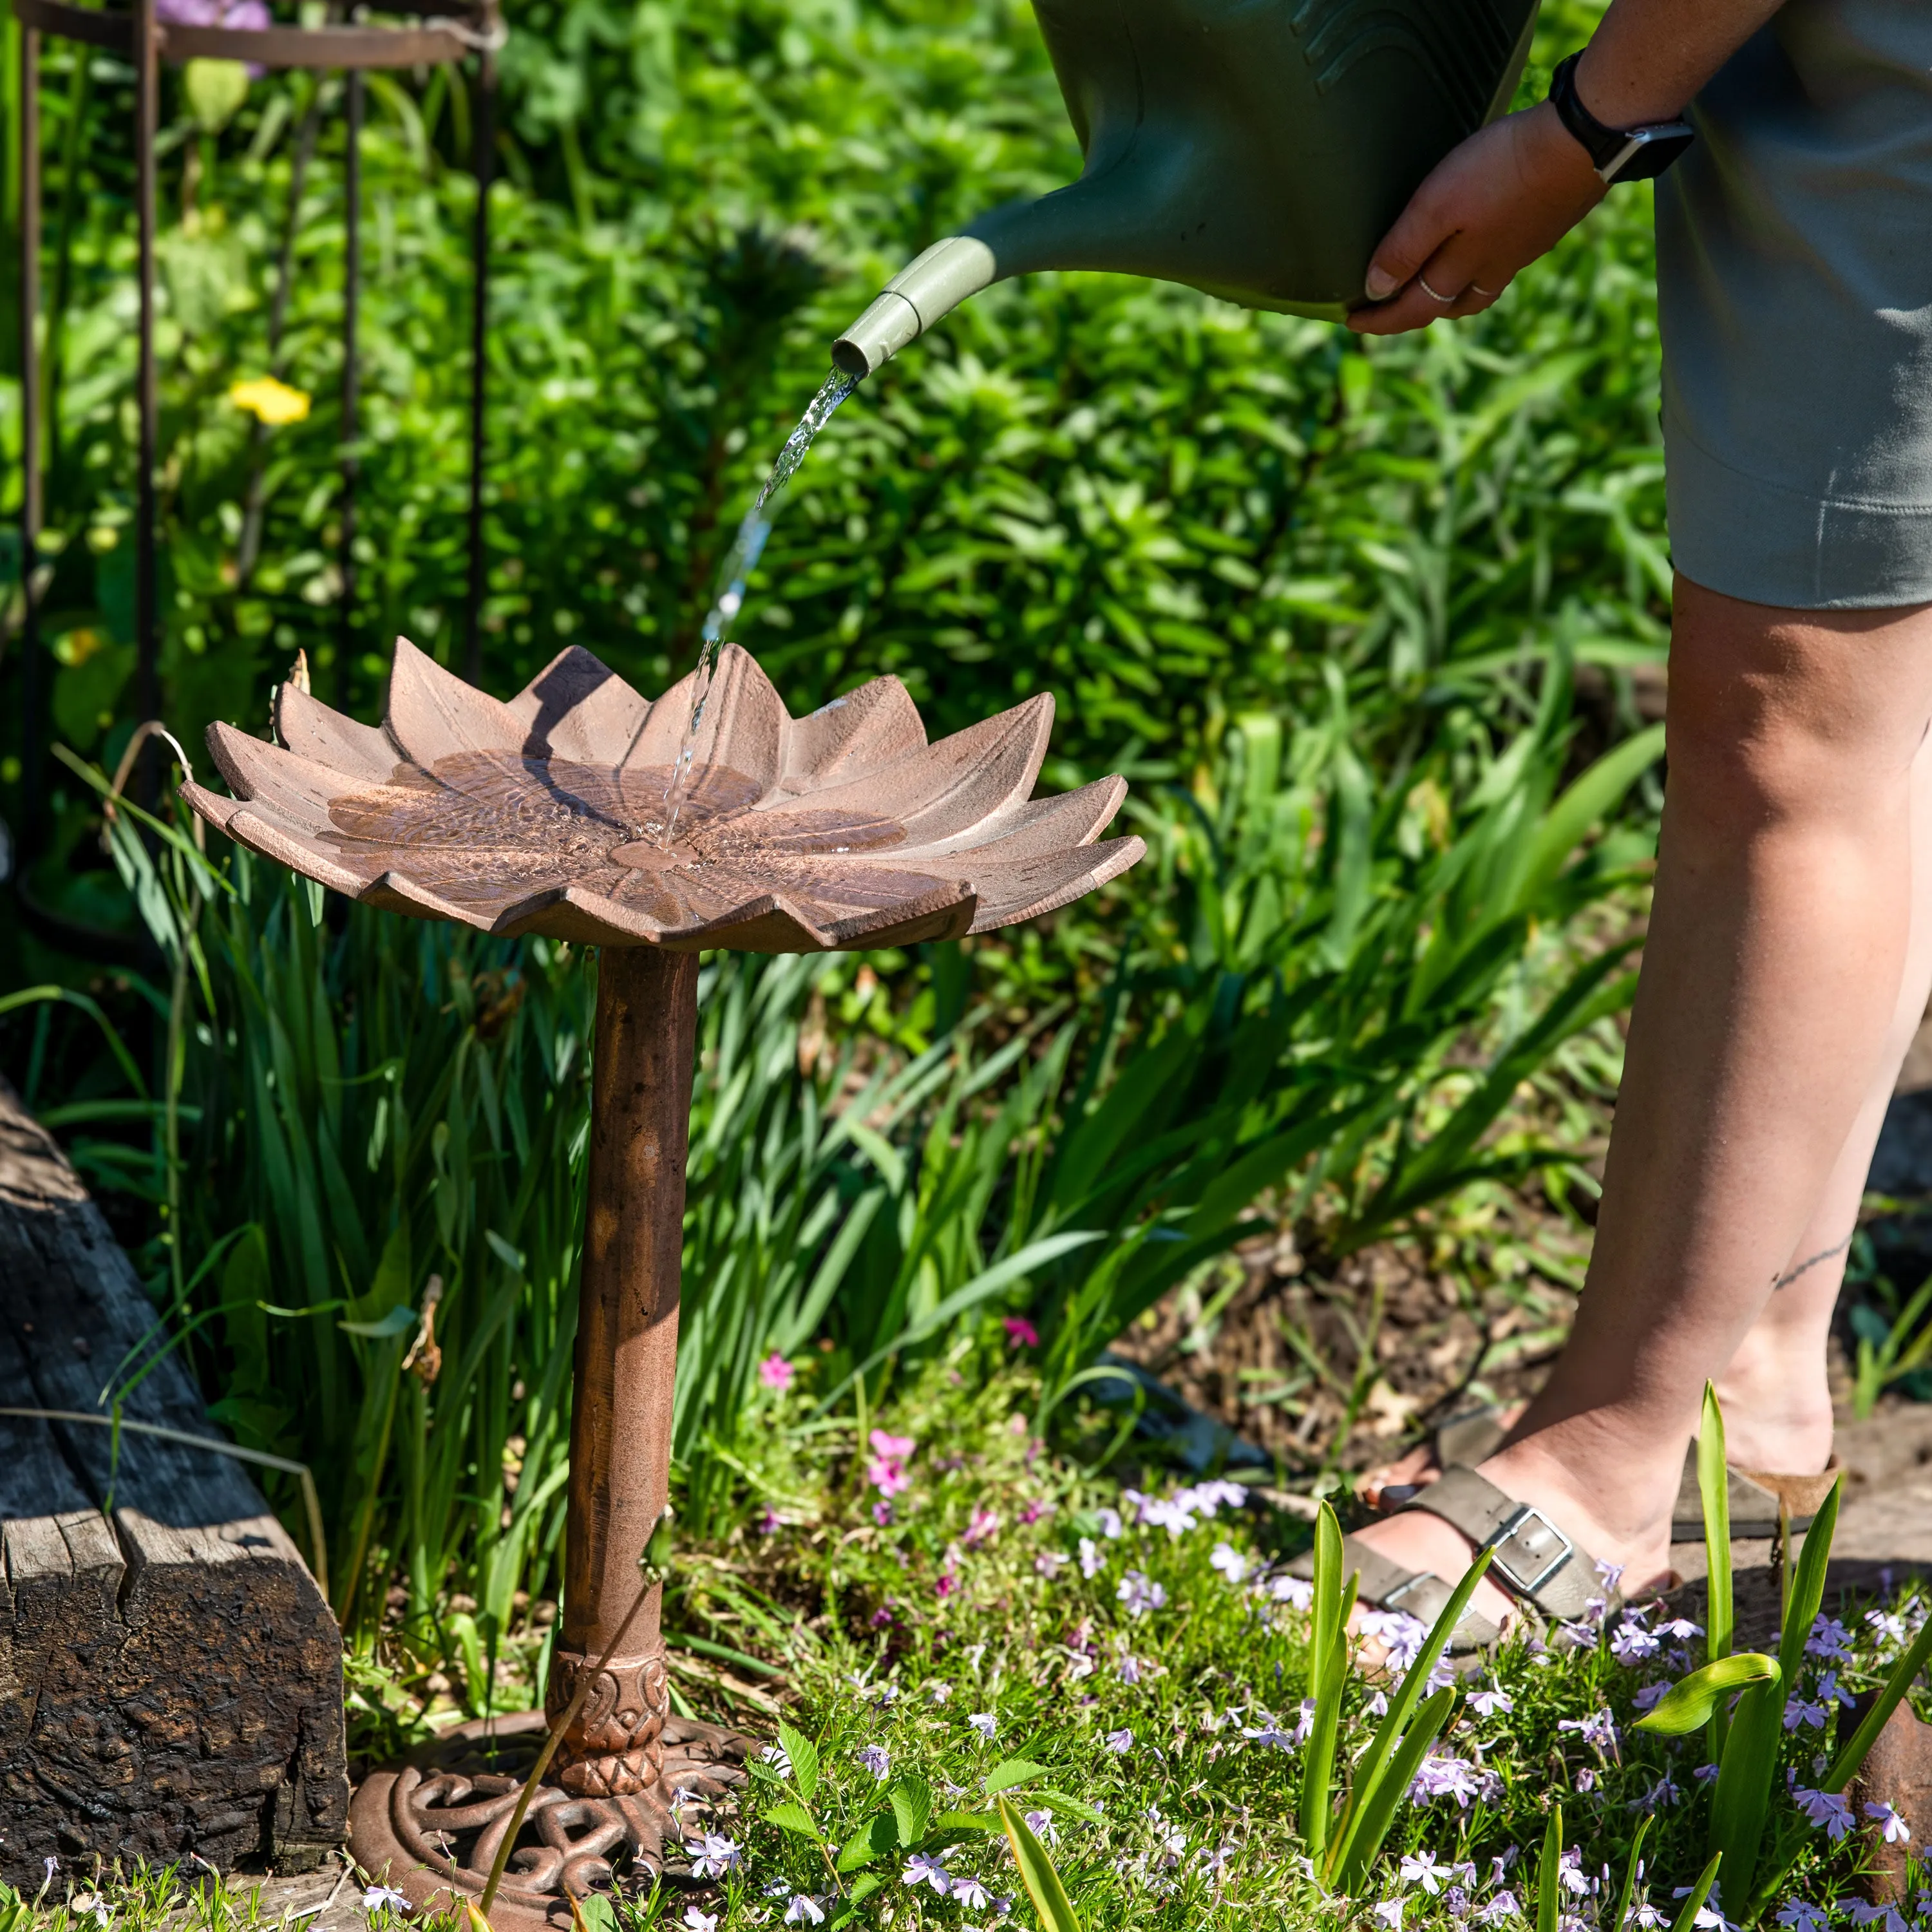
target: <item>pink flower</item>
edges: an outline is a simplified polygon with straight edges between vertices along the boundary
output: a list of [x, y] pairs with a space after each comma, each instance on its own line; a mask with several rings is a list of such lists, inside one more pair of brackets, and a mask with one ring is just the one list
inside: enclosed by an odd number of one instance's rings
[[877, 1428], [870, 1432], [869, 1442], [874, 1454], [867, 1466], [867, 1481], [888, 1498], [908, 1486], [910, 1482], [903, 1463], [915, 1449], [914, 1438], [895, 1436]]
[[956, 1578], [949, 1574], [942, 1574], [937, 1580], [935, 1586], [935, 1594], [942, 1600], [949, 1598], [956, 1592], [958, 1586]]
[[1010, 1346], [1038, 1347], [1040, 1340], [1038, 1333], [1032, 1324], [1023, 1316], [1011, 1316], [1004, 1318], [1003, 1324]]
[[890, 1501], [882, 1500], [873, 1504], [872, 1513], [875, 1524], [880, 1527], [890, 1526], [894, 1521], [894, 1507]]
[[975, 1509], [970, 1524], [962, 1540], [969, 1548], [991, 1540], [1000, 1528], [1000, 1519], [997, 1513], [981, 1506]]
[[766, 1388], [780, 1393], [788, 1390], [795, 1378], [796, 1372], [792, 1364], [779, 1354], [775, 1352], [760, 1363], [758, 1372], [760, 1382]]

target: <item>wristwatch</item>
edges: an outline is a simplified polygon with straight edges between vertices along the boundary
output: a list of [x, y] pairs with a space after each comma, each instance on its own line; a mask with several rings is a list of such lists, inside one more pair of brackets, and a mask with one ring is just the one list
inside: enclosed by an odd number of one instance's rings
[[1598, 176], [1606, 184], [1658, 176], [1669, 168], [1696, 139], [1694, 128], [1682, 120], [1615, 130], [1600, 123], [1582, 103], [1577, 92], [1574, 74], [1581, 56], [1576, 52], [1561, 61], [1553, 72], [1548, 98], [1566, 129], [1585, 149]]

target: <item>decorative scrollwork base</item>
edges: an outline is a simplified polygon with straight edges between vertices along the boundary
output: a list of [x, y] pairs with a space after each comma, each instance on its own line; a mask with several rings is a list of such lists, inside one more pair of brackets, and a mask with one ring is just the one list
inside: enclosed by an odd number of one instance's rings
[[[572, 1924], [568, 1900], [607, 1888], [628, 1868], [677, 1876], [684, 1870], [681, 1837], [701, 1827], [688, 1806], [674, 1816], [674, 1794], [706, 1802], [725, 1796], [740, 1784], [752, 1740], [724, 1728], [664, 1716], [657, 1719], [647, 1749], [620, 1755], [652, 1764], [656, 1775], [629, 1791], [604, 1793], [568, 1787], [554, 1773], [536, 1792], [490, 1914], [495, 1932], [554, 1932]], [[350, 1852], [358, 1864], [379, 1881], [401, 1889], [416, 1910], [445, 1911], [480, 1897], [546, 1727], [543, 1715], [532, 1712], [460, 1726], [402, 1762], [372, 1773], [358, 1788], [352, 1805]], [[573, 1768], [602, 1762], [579, 1756]]]

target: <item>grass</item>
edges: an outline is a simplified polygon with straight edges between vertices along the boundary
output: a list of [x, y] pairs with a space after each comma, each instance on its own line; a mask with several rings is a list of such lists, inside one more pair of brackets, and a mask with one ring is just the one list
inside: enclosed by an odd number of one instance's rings
[[[760, 1477], [770, 1513], [725, 1540], [684, 1555], [668, 1610], [682, 1696], [773, 1741], [741, 1805], [686, 1811], [688, 1841], [710, 1840], [715, 1870], [703, 1882], [620, 1893], [610, 1915], [618, 1926], [684, 1926], [692, 1910], [724, 1927], [812, 1923], [952, 1928], [1041, 1922], [1010, 1854], [995, 1801], [1004, 1794], [1046, 1849], [1086, 1932], [1159, 1922], [1192, 1928], [1517, 1925], [1535, 1918], [1540, 1845], [1560, 1808], [1558, 1901], [1566, 1927], [1615, 1928], [1622, 1894], [1640, 1929], [1669, 1922], [1707, 1862], [1706, 1731], [1669, 1737], [1636, 1729], [1637, 1719], [1702, 1658], [1702, 1634], [1661, 1606], [1509, 1646], [1469, 1677], [1378, 1858], [1346, 1899], [1325, 1896], [1312, 1874], [1300, 1823], [1309, 1665], [1308, 1588], [1284, 1575], [1285, 1558], [1308, 1540], [1306, 1514], [1262, 1493], [1150, 1472], [1126, 1489], [1048, 1452], [1030, 1430], [1037, 1377], [1018, 1356], [990, 1363], [961, 1346], [875, 1422], [910, 1448], [860, 1444], [848, 1428], [812, 1431], [812, 1365], [773, 1404]], [[1786, 1646], [1796, 1721], [1775, 1736], [1775, 1784], [1814, 1786], [1852, 1732], [1840, 1698], [1875, 1689], [1924, 1626], [1929, 1606], [1916, 1586]], [[112, 1924], [256, 1927], [245, 1882], [191, 1894], [181, 1874], [63, 1874], [0, 1932], [63, 1932], [98, 1922], [61, 1898], [66, 1887], [105, 1900]], [[1840, 1921], [1852, 1912], [1878, 1826], [1862, 1818], [1838, 1834], [1777, 1798], [1796, 1855], [1766, 1916], [1798, 1903]], [[476, 1705], [476, 1686], [413, 1682], [392, 1642], [384, 1717], [365, 1690], [358, 1696], [358, 1744], [386, 1748]], [[1360, 1754], [1388, 1685], [1351, 1668], [1341, 1679], [1337, 1778]], [[542, 1626], [528, 1618], [498, 1666], [501, 1705], [531, 1702]], [[749, 1670], [704, 1665], [694, 1640], [775, 1672], [745, 1690]]]

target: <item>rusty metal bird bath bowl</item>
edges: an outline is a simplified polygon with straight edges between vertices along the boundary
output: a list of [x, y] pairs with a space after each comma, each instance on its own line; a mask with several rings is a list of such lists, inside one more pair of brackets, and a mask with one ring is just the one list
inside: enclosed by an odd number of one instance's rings
[[354, 1802], [350, 1847], [361, 1866], [435, 1910], [480, 1898], [543, 1731], [565, 1716], [581, 1678], [597, 1672], [522, 1828], [492, 1914], [498, 1932], [568, 1925], [570, 1900], [605, 1886], [627, 1862], [662, 1868], [682, 1835], [674, 1794], [715, 1798], [740, 1780], [749, 1739], [671, 1714], [660, 1629], [661, 1582], [638, 1604], [638, 1564], [666, 1511], [699, 951], [718, 947], [776, 953], [905, 944], [986, 932], [1060, 908], [1124, 872], [1144, 850], [1137, 837], [1096, 842], [1126, 789], [1116, 776], [1054, 799], [1031, 798], [1053, 717], [1045, 695], [932, 745], [903, 686], [884, 677], [795, 720], [748, 653], [728, 646], [719, 662], [668, 844], [665, 793], [689, 717], [690, 680], [649, 703], [584, 650], [567, 650], [507, 704], [489, 698], [398, 639], [383, 728], [360, 725], [285, 685], [275, 705], [278, 747], [216, 724], [209, 742], [234, 797], [184, 784], [187, 802], [238, 842], [365, 903], [504, 934], [537, 933], [599, 946], [586, 1208], [576, 1344], [563, 1614], [542, 1718], [472, 1727], [365, 1780]]

